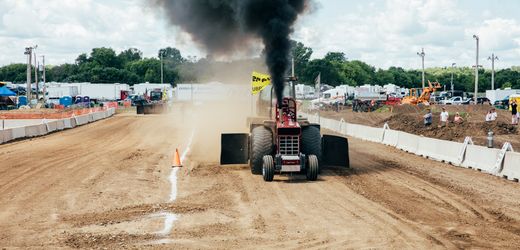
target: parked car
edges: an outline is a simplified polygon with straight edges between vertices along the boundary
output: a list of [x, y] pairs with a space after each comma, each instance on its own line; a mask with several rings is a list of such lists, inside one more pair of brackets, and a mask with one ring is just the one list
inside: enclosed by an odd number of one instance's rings
[[495, 101], [494, 105], [496, 108], [503, 109], [508, 109], [509, 105], [509, 96], [505, 97], [504, 99]]
[[460, 96], [456, 96], [447, 100], [443, 100], [439, 103], [441, 104], [448, 105], [461, 105], [465, 100]]
[[[491, 106], [491, 102], [488, 98], [484, 97], [478, 97], [477, 100], [477, 104], [485, 104], [489, 103]], [[470, 98], [465, 100], [461, 103], [465, 105], [466, 105], [475, 103], [474, 102], [474, 98]]]

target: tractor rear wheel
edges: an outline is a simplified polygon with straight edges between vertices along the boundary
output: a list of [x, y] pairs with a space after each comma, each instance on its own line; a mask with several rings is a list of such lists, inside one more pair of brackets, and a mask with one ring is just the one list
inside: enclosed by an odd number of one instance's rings
[[274, 176], [274, 161], [272, 156], [270, 155], [265, 155], [264, 157], [263, 155], [263, 160], [262, 173], [264, 181], [269, 182], [270, 182], [273, 180]]
[[258, 126], [253, 129], [251, 133], [251, 145], [250, 149], [251, 151], [250, 166], [252, 174], [258, 175], [262, 174], [263, 157], [266, 155], [271, 155], [273, 148], [273, 136], [271, 130], [263, 126]]
[[318, 180], [317, 179], [319, 171], [319, 165], [318, 158], [314, 155], [310, 155], [308, 156], [307, 165], [307, 169], [306, 174], [307, 180], [312, 181]]
[[302, 149], [302, 153], [308, 156], [310, 155], [314, 155], [317, 157], [318, 161], [321, 161], [322, 156], [321, 139], [320, 130], [318, 127], [314, 126], [307, 126], [302, 128]]

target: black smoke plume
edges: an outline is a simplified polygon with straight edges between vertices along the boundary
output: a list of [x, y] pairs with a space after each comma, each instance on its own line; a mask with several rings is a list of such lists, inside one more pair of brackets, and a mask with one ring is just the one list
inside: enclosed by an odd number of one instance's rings
[[264, 45], [266, 62], [279, 104], [282, 96], [284, 84], [284, 78], [289, 66], [290, 41], [288, 36], [293, 32], [292, 27], [298, 16], [304, 11], [310, 0], [152, 0], [153, 5], [163, 9], [168, 17], [170, 22], [190, 34], [194, 41], [204, 46], [209, 53], [222, 54], [246, 48], [249, 43], [255, 39], [260, 38]]

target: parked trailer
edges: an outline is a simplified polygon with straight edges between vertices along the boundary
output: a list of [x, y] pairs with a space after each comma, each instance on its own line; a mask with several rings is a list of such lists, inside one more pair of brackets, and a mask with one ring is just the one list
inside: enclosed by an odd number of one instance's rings
[[56, 98], [58, 99], [64, 96], [69, 96], [73, 97], [79, 95], [78, 87], [76, 86], [50, 86], [46, 88], [47, 96], [47, 98], [51, 99]]

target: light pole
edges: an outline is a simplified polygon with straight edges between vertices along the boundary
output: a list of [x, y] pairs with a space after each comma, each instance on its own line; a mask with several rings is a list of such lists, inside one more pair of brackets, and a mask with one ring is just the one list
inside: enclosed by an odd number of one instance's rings
[[492, 90], [496, 89], [494, 87], [494, 66], [495, 60], [499, 60], [497, 56], [494, 55], [494, 53], [492, 53], [491, 57], [488, 57], [488, 60], [491, 60], [492, 64], [492, 68], [491, 83], [491, 90]]
[[160, 54], [161, 70], [161, 84], [162, 84], [164, 83], [163, 78], [163, 51], [161, 50]]
[[452, 63], [451, 78], [451, 92], [453, 97], [454, 88], [453, 79], [454, 74], [453, 70], [454, 72], [454, 67], [456, 64], [457, 63]]
[[424, 90], [425, 86], [425, 74], [424, 63], [424, 59], [425, 55], [424, 48], [422, 48], [421, 53], [417, 52], [417, 56], [418, 54], [422, 59], [422, 87]]
[[43, 102], [45, 105], [46, 99], [46, 77], [45, 60], [45, 55], [40, 56], [42, 57], [43, 71]]
[[26, 47], [25, 50], [24, 54], [27, 55], [27, 70], [26, 87], [26, 93], [27, 101], [30, 102], [31, 88], [31, 80], [32, 72], [31, 74], [32, 58], [32, 47]]
[[[39, 84], [38, 75], [38, 63], [36, 53], [34, 50], [34, 62], [35, 66], [34, 70], [35, 78], [36, 96], [36, 100], [38, 103], [39, 99], [39, 89], [38, 82]], [[35, 50], [36, 48], [38, 46], [35, 46]], [[32, 89], [31, 90], [32, 92]]]
[[477, 35], [473, 35], [473, 39], [474, 37], [476, 40], [476, 56], [475, 73], [475, 82], [474, 97], [474, 101], [476, 105], [477, 103], [478, 85], [478, 71], [479, 65], [478, 61], [479, 57], [479, 38]]

